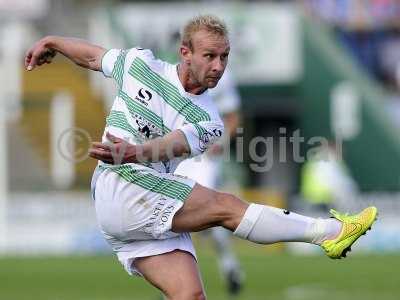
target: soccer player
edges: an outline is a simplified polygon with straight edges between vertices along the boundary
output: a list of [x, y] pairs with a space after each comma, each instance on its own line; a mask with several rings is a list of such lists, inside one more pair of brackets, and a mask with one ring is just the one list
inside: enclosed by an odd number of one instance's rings
[[102, 161], [96, 169], [92, 183], [97, 219], [102, 232], [128, 273], [141, 275], [150, 283], [162, 291], [168, 299], [206, 299], [189, 233], [221, 225], [240, 238], [262, 244], [293, 241], [311, 243], [321, 246], [330, 258], [344, 257], [354, 242], [372, 226], [378, 210], [374, 207], [368, 207], [358, 214], [349, 216], [331, 210], [333, 217], [328, 219], [312, 218], [269, 206], [247, 203], [232, 194], [218, 192], [200, 185], [189, 179], [180, 177], [172, 174], [179, 162], [187, 156], [195, 156], [204, 152], [222, 135], [224, 127], [207, 90], [216, 86], [227, 65], [230, 48], [227, 30], [223, 22], [212, 16], [199, 16], [189, 21], [184, 27], [179, 52], [181, 60], [179, 64], [172, 65], [154, 58], [151, 51], [138, 48], [126, 50], [113, 49], [108, 50], [77, 39], [49, 36], [38, 41], [26, 54], [25, 65], [28, 71], [50, 62], [58, 51], [82, 67], [97, 71], [102, 71], [105, 76], [114, 78], [119, 90], [108, 118], [102, 143], [94, 142], [89, 152], [91, 157]]
[[[240, 116], [239, 115], [240, 97], [233, 79], [229, 71], [225, 71], [217, 86], [209, 91], [212, 98], [224, 122], [226, 138], [221, 138], [222, 142], [213, 144], [204, 154], [191, 159], [187, 159], [180, 163], [174, 173], [180, 175], [185, 176], [208, 188], [215, 189], [221, 184], [222, 178], [222, 152], [226, 151], [225, 147], [229, 147], [230, 138], [234, 136], [239, 123]], [[238, 260], [235, 255], [231, 243], [231, 233], [227, 230], [221, 227], [214, 227], [204, 232], [212, 237], [218, 257], [220, 271], [224, 277], [227, 284], [228, 291], [231, 295], [235, 295], [239, 293], [242, 287], [243, 275]]]

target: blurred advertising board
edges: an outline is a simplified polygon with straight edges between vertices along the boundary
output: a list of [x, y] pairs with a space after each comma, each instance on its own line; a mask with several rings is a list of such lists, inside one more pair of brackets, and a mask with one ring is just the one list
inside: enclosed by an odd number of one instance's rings
[[131, 4], [119, 6], [113, 10], [114, 26], [116, 30], [122, 31], [128, 43], [127, 47], [133, 47], [138, 46], [152, 49], [158, 57], [171, 61], [176, 61], [178, 34], [182, 25], [192, 17], [201, 14], [211, 14], [221, 17], [227, 24], [230, 31], [231, 49], [230, 64], [239, 83], [244, 84], [290, 83], [298, 81], [302, 74], [301, 33], [301, 24], [299, 15], [295, 5], [287, 4], [259, 3], [248, 3], [244, 4], [236, 3], [209, 3], [205, 4], [189, 3], [167, 3], [161, 4]]
[[5, 19], [8, 18], [39, 18], [47, 14], [50, 5], [50, 1], [46, 0], [0, 0], [0, 16]]

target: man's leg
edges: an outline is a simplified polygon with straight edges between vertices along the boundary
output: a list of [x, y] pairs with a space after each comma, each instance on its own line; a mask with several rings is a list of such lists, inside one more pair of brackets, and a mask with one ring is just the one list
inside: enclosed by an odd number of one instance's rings
[[264, 205], [249, 204], [230, 194], [217, 192], [197, 184], [181, 209], [176, 214], [173, 220], [172, 230], [178, 232], [200, 231], [215, 226], [222, 226], [234, 232], [240, 237], [262, 244], [270, 244], [284, 241], [288, 242], [293, 241], [315, 243], [321, 242], [325, 239], [336, 236], [340, 231], [342, 223], [334, 219], [316, 219], [289, 212], [288, 211]]
[[196, 184], [183, 206], [174, 216], [172, 230], [178, 232], [197, 231], [216, 226], [222, 226], [234, 232], [237, 236], [257, 243], [268, 244], [279, 242], [306, 242], [321, 245], [330, 257], [338, 258], [344, 254], [356, 240], [370, 228], [376, 217], [377, 212], [375, 207], [370, 207], [358, 215], [348, 217], [334, 212], [334, 218], [326, 219], [317, 219], [304, 216], [270, 206], [246, 203], [231, 194], [217, 192]]
[[160, 290], [165, 295], [168, 300], [206, 300], [204, 289], [196, 262], [193, 256], [187, 252], [179, 250], [176, 250], [171, 252], [153, 256], [136, 259], [134, 262], [135, 266], [141, 273], [147, 281]]
[[[233, 294], [239, 294], [242, 284], [242, 272], [238, 261], [233, 250], [231, 240], [233, 235], [229, 231], [221, 227], [213, 227], [207, 234], [212, 238], [214, 248], [216, 252], [220, 271], [224, 278], [227, 284], [228, 293]], [[186, 176], [194, 180], [203, 186], [213, 189], [218, 186], [219, 179], [221, 172], [221, 161], [219, 161], [214, 157], [210, 157], [206, 154], [202, 156], [185, 160], [181, 163], [179, 165], [174, 174]], [[192, 171], [196, 169], [196, 173]]]
[[218, 256], [219, 265], [221, 272], [224, 276], [226, 280], [228, 288], [228, 292], [234, 295], [239, 293], [242, 287], [243, 276], [240, 267], [238, 260], [232, 248], [232, 242], [231, 244], [232, 234], [226, 229], [219, 226], [211, 229], [211, 235], [214, 242], [214, 246]]
[[236, 229], [243, 217], [249, 205], [249, 204], [230, 194], [217, 192], [217, 191], [207, 188], [199, 184], [195, 184], [192, 191], [189, 196], [185, 201], [182, 208], [174, 215], [172, 226], [172, 231], [177, 232], [196, 232], [217, 226], [222, 226], [232, 231]]

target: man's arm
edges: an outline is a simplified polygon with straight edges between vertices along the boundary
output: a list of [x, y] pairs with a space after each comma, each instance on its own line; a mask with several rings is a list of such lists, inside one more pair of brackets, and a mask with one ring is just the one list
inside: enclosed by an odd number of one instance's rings
[[235, 137], [237, 133], [237, 129], [240, 123], [240, 116], [238, 112], [234, 111], [224, 114], [223, 119], [225, 129], [225, 133], [223, 137], [217, 142], [210, 147], [208, 148], [207, 153], [211, 155], [217, 156], [222, 154], [226, 146], [228, 148], [231, 141], [231, 139]]
[[27, 52], [25, 58], [25, 66], [29, 72], [37, 66], [39, 66], [45, 63], [50, 63], [54, 57], [58, 52], [62, 54], [78, 65], [91, 70], [101, 71], [101, 60], [106, 50], [103, 48], [89, 43], [80, 39], [55, 36], [48, 36], [35, 43]]
[[237, 111], [233, 111], [233, 112], [228, 113], [223, 116], [223, 119], [226, 131], [225, 129], [225, 131], [229, 138], [230, 139], [236, 136], [236, 131], [239, 126], [240, 122], [240, 116], [238, 112]]
[[113, 136], [107, 133], [107, 137], [111, 143], [104, 143], [94, 142], [89, 152], [90, 157], [97, 159], [110, 164], [136, 163], [141, 162], [152, 162], [167, 161], [175, 157], [189, 156], [191, 150], [184, 133], [180, 130], [176, 130], [164, 136], [151, 140], [150, 140], [143, 144], [137, 145], [133, 145], [128, 143], [122, 139]]

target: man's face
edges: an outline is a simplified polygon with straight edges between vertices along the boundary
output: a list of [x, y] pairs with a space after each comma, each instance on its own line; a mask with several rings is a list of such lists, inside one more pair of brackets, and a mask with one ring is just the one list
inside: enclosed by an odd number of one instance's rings
[[228, 39], [217, 34], [208, 32], [204, 30], [200, 30], [193, 35], [192, 40], [192, 50], [189, 49], [186, 57], [189, 64], [189, 69], [195, 82], [205, 88], [214, 88], [222, 76], [227, 65], [230, 48]]

